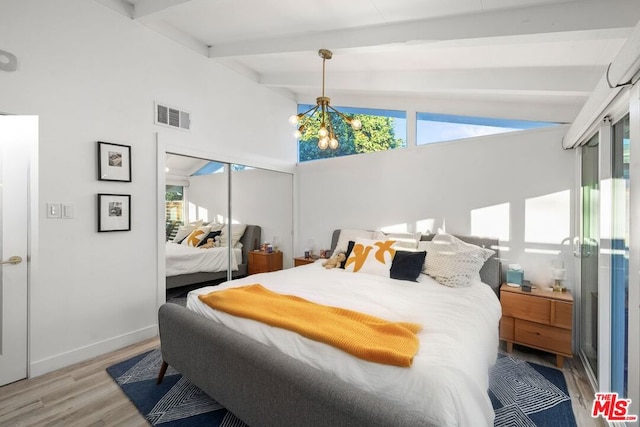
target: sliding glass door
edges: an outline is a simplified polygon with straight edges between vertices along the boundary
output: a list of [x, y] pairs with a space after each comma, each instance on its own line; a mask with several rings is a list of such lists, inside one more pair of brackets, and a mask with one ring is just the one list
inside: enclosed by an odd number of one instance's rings
[[599, 135], [597, 134], [581, 147], [581, 218], [580, 243], [575, 254], [581, 259], [580, 268], [581, 280], [580, 335], [580, 349], [587, 368], [598, 382], [598, 296], [598, 268], [600, 208], [599, 167]]
[[622, 396], [627, 396], [628, 348], [628, 308], [629, 286], [629, 168], [630, 161], [629, 115], [626, 116], [613, 125], [612, 144], [612, 186], [611, 278], [611, 391], [617, 392]]

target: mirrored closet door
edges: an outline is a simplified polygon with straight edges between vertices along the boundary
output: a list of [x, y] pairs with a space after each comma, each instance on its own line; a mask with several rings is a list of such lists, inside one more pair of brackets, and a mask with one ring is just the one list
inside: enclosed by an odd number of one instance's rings
[[[167, 289], [187, 289], [212, 284], [251, 273], [250, 262], [255, 254], [249, 253], [267, 242], [275, 254], [268, 258], [280, 258], [276, 269], [292, 267], [293, 239], [293, 174], [181, 155], [167, 152], [165, 173], [166, 183], [165, 203], [166, 235], [166, 277]], [[189, 260], [188, 251], [196, 258], [220, 258], [203, 271], [197, 271], [198, 264], [211, 263], [211, 259], [195, 261], [196, 271], [189, 265], [174, 265], [176, 261], [172, 256]], [[202, 233], [185, 243], [183, 234], [202, 229]], [[213, 239], [215, 248], [208, 248], [208, 239]], [[225, 265], [219, 265], [222, 258]]]

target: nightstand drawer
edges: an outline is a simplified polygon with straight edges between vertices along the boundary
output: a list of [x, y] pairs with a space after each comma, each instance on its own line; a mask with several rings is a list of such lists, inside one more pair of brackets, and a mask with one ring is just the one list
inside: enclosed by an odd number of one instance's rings
[[500, 321], [500, 339], [514, 341], [514, 317], [503, 316]]
[[551, 311], [551, 319], [550, 323], [554, 326], [566, 329], [572, 329], [572, 324], [573, 316], [572, 309], [573, 305], [572, 303], [557, 301], [551, 301], [552, 310]]
[[516, 342], [521, 342], [531, 346], [550, 351], [560, 353], [571, 355], [571, 331], [566, 329], [562, 329], [554, 327], [519, 319], [515, 319], [514, 334]]
[[504, 292], [500, 294], [503, 312], [503, 316], [513, 317], [519, 319], [523, 319], [541, 323], [549, 324], [551, 317], [551, 300], [533, 296]]

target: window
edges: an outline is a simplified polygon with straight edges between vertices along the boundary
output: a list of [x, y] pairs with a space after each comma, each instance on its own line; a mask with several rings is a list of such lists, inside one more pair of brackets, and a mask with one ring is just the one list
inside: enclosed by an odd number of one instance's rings
[[[317, 145], [318, 141], [317, 133], [319, 128], [319, 120], [315, 120], [317, 116], [308, 123], [307, 128], [298, 142], [298, 158], [300, 162], [371, 152], [401, 148], [406, 146], [406, 112], [402, 111], [340, 107], [335, 107], [342, 113], [359, 119], [362, 123], [361, 131], [353, 131], [342, 119], [335, 117], [335, 113], [330, 113], [332, 126], [339, 142], [338, 148], [321, 150]], [[312, 105], [300, 104], [298, 108], [298, 113], [302, 113], [313, 107]]]
[[518, 131], [527, 129], [547, 127], [559, 125], [559, 123], [490, 118], [430, 113], [417, 113], [416, 117], [417, 121], [417, 145], [421, 145], [440, 142], [470, 138], [480, 136], [497, 134]]
[[178, 227], [184, 223], [184, 187], [176, 185], [166, 185], [165, 196], [165, 207], [166, 229], [166, 236], [167, 240], [172, 239], [177, 231]]
[[[222, 173], [224, 172], [225, 164], [220, 162], [212, 161], [199, 169], [190, 176], [212, 175], [210, 174]], [[241, 165], [231, 164], [231, 171], [236, 171], [249, 170], [254, 168], [245, 165]]]

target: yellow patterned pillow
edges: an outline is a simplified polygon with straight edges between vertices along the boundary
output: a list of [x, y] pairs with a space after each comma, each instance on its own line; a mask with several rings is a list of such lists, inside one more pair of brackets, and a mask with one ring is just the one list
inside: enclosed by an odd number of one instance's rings
[[345, 271], [364, 273], [379, 275], [385, 277], [389, 277], [389, 272], [395, 253], [394, 240], [376, 240], [355, 238], [353, 249], [345, 262]]
[[197, 247], [204, 238], [210, 233], [211, 227], [209, 226], [200, 226], [193, 230], [182, 242], [182, 244], [192, 247]]

